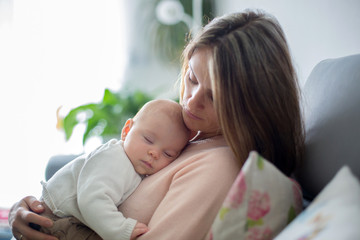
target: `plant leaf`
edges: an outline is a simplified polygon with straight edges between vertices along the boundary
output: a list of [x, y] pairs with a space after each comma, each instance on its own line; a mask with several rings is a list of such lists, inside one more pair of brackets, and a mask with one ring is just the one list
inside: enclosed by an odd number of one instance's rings
[[108, 89], [104, 89], [104, 95], [101, 102], [95, 103], [85, 104], [71, 110], [64, 119], [64, 126], [63, 126], [67, 141], [71, 136], [74, 128], [79, 122], [77, 119], [78, 113], [92, 111], [92, 114], [86, 117], [82, 123], [86, 124], [86, 129], [83, 135], [83, 145], [92, 136], [96, 135], [105, 138], [109, 137], [120, 136], [122, 127], [128, 118], [133, 117], [144, 104], [154, 98], [140, 91], [132, 92], [134, 93], [120, 92], [113, 92]]

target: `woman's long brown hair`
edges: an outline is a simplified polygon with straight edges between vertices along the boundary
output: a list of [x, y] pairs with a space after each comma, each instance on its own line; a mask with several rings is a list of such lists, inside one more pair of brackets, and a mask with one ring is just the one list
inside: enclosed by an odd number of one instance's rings
[[188, 61], [196, 48], [207, 48], [211, 50], [212, 57], [209, 61], [209, 71], [213, 90], [214, 102], [223, 134], [227, 142], [242, 166], [250, 151], [255, 150], [270, 161], [284, 173], [288, 175], [292, 174], [303, 155], [304, 137], [304, 130], [300, 105], [300, 92], [296, 73], [294, 69], [286, 40], [280, 25], [275, 18], [261, 11], [248, 11], [241, 13], [235, 13], [216, 18], [207, 25], [203, 29], [186, 47], [183, 54], [183, 66], [180, 92], [181, 98], [183, 93], [183, 79], [188, 67]]

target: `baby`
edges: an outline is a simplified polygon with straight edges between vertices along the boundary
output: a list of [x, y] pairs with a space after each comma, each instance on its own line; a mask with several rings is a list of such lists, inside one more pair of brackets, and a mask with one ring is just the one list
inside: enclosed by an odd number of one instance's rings
[[[121, 140], [112, 140], [102, 145], [88, 155], [80, 156], [62, 168], [47, 182], [42, 182], [43, 188], [42, 200], [46, 209], [44, 215], [50, 215], [54, 222], [54, 226], [50, 229], [41, 228], [40, 230], [62, 239], [107, 239], [111, 240], [122, 239], [133, 239], [148, 231], [148, 226], [133, 219], [124, 217], [117, 207], [133, 192], [145, 176], [155, 173], [169, 164], [179, 155], [190, 139], [190, 132], [186, 127], [182, 118], [182, 107], [176, 102], [169, 100], [153, 100], [144, 105], [134, 118], [127, 120], [122, 130]], [[87, 226], [79, 227], [78, 220], [82, 223]], [[91, 228], [95, 233], [86, 227]]]

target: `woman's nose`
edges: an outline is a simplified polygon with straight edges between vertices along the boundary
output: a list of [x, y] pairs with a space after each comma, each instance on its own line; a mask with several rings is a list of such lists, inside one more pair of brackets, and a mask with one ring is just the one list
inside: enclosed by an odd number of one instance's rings
[[156, 160], [159, 158], [159, 153], [155, 150], [149, 150], [148, 153], [150, 156]]
[[192, 94], [188, 100], [188, 104], [189, 108], [194, 109], [200, 109], [204, 108], [205, 98], [205, 97], [201, 88], [197, 88], [197, 89], [192, 91]]

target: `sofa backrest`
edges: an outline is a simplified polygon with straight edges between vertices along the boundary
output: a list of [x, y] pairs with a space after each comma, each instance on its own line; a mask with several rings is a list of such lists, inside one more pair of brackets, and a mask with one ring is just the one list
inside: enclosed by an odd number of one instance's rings
[[360, 54], [340, 58], [325, 60], [321, 62], [314, 68], [306, 82], [303, 89], [303, 105], [306, 134], [305, 148], [305, 158], [302, 166], [296, 175], [304, 191], [304, 196], [310, 200], [314, 198], [326, 184], [330, 181], [341, 166], [348, 165], [356, 176], [360, 179]]

